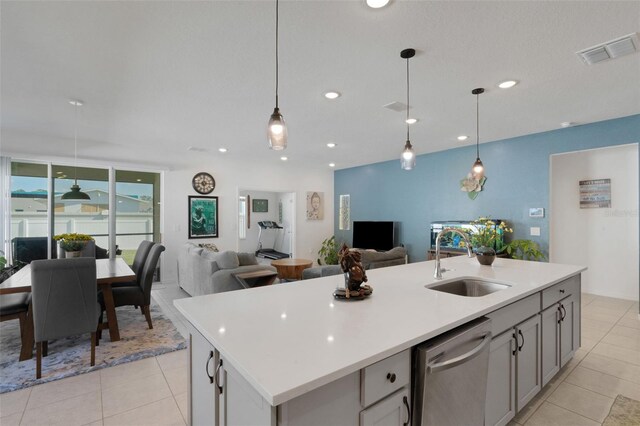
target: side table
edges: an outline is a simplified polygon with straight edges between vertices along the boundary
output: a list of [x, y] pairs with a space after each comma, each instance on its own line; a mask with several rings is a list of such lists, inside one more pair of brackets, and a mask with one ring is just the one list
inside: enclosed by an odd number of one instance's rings
[[308, 259], [286, 258], [272, 261], [271, 265], [275, 267], [277, 271], [278, 277], [281, 280], [302, 280], [302, 273], [304, 269], [309, 268], [313, 265], [313, 261]]

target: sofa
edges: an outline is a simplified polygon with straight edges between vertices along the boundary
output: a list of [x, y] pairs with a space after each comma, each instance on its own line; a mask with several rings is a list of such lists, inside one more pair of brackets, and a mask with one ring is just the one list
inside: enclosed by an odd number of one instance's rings
[[[404, 247], [400, 246], [387, 251], [381, 252], [370, 250], [355, 249], [361, 253], [361, 260], [363, 267], [367, 270], [404, 264], [406, 263], [407, 250]], [[341, 274], [342, 272], [340, 265], [324, 265], [303, 270], [302, 279], [309, 279]]]
[[187, 241], [180, 249], [178, 256], [178, 283], [186, 292], [193, 296], [217, 293], [242, 289], [244, 288], [233, 275], [240, 273], [267, 270], [276, 272], [275, 268], [265, 265], [259, 265], [254, 253], [238, 253], [234, 251], [225, 251], [219, 252], [209, 250]]

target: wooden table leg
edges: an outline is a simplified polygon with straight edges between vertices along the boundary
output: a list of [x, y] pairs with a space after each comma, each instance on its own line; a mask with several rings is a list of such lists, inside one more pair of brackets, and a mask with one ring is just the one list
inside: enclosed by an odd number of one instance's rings
[[111, 285], [109, 282], [108, 284], [102, 285], [103, 296], [105, 304], [105, 308], [107, 316], [107, 320], [109, 327], [110, 341], [116, 341], [120, 340], [119, 330], [118, 325], [114, 302]]

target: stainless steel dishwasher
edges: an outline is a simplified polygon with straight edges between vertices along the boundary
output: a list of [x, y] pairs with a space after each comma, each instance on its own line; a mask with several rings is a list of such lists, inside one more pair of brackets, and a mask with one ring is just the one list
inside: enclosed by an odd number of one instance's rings
[[443, 426], [450, 425], [460, 426], [483, 425], [488, 367], [489, 351], [491, 337], [491, 320], [483, 317], [449, 331], [418, 346], [414, 358], [414, 407], [413, 426]]

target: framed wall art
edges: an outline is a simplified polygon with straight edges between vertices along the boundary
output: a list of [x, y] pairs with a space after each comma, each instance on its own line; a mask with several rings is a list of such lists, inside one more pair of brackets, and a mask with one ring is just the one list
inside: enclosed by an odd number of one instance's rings
[[252, 211], [255, 212], [264, 213], [268, 212], [268, 200], [266, 199], [253, 199], [252, 204]]
[[306, 196], [307, 214], [307, 220], [323, 220], [324, 216], [324, 192], [307, 192]]
[[188, 196], [188, 207], [189, 221], [188, 238], [218, 238], [218, 197], [214, 196]]

